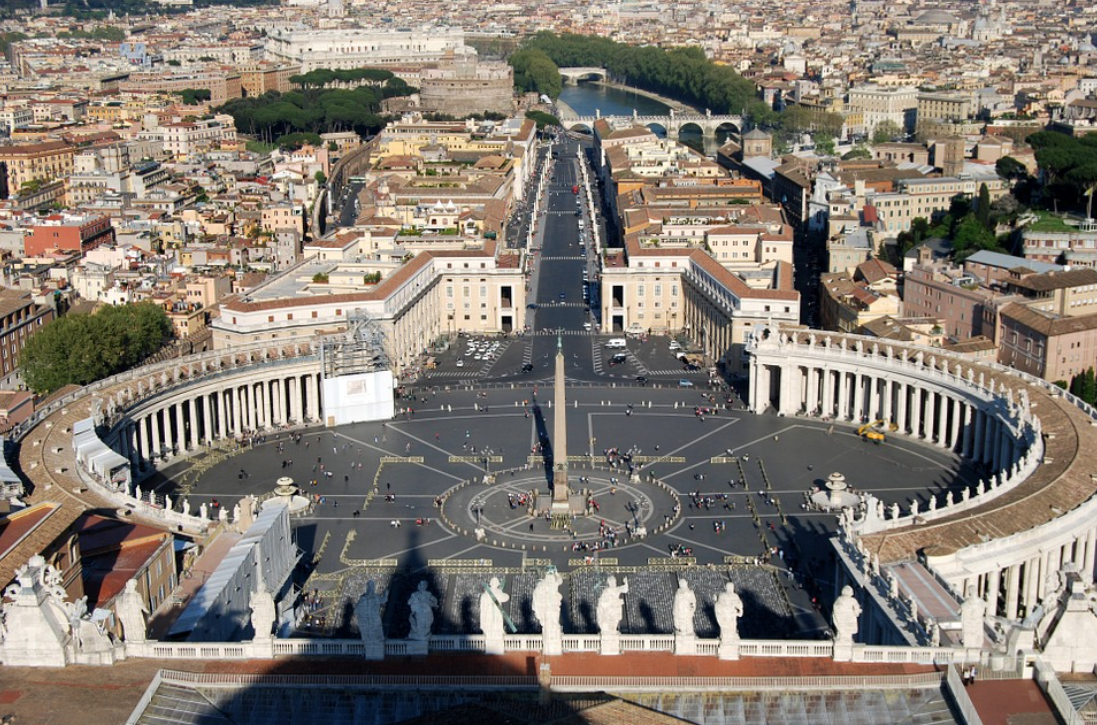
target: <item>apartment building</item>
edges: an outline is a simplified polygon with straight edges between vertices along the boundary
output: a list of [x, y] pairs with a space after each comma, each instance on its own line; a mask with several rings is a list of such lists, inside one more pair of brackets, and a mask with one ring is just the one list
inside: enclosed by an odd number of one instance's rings
[[872, 195], [869, 200], [884, 231], [891, 236], [910, 229], [912, 221], [919, 217], [931, 220], [949, 209], [953, 198], [959, 194], [973, 198], [978, 196], [982, 185], [986, 183], [992, 202], [1008, 193], [1008, 182], [994, 175], [980, 178], [968, 178], [948, 177], [899, 180], [897, 192]]
[[849, 129], [856, 133], [862, 133], [871, 136], [877, 125], [886, 121], [893, 123], [899, 128], [907, 132], [914, 130], [918, 105], [918, 91], [915, 87], [901, 86], [885, 87], [873, 84], [865, 84], [849, 88], [847, 106], [849, 115], [860, 115], [860, 126]]
[[63, 141], [46, 141], [40, 143], [24, 144], [0, 147], [0, 188], [0, 196], [7, 198], [18, 193], [21, 186], [25, 183], [33, 181], [49, 181], [67, 176], [72, 173], [75, 147]]
[[228, 101], [242, 96], [242, 85], [240, 73], [235, 71], [218, 72], [203, 73], [137, 73], [130, 75], [128, 79], [119, 84], [119, 91], [129, 94], [160, 94], [173, 93], [188, 89], [200, 89], [210, 91], [211, 96], [210, 105], [215, 106], [222, 105]]
[[729, 270], [704, 250], [685, 248], [645, 248], [635, 239], [627, 239], [624, 252], [607, 256], [602, 270], [601, 289], [603, 333], [631, 332], [684, 333], [700, 348], [711, 362], [725, 365], [731, 374], [745, 371], [743, 352], [748, 332], [754, 324], [770, 320], [794, 323], [799, 321], [800, 297], [793, 287], [791, 263], [777, 262], [769, 267]]
[[240, 297], [223, 303], [220, 316], [211, 323], [215, 349], [258, 340], [297, 339], [343, 331], [356, 319], [368, 317], [381, 326], [397, 375], [415, 365], [420, 354], [444, 335], [512, 332], [525, 326], [525, 283], [518, 254], [503, 254], [495, 241], [486, 241], [481, 248], [424, 251], [387, 273], [377, 285], [364, 283], [365, 275], [379, 270], [381, 263], [354, 263], [355, 244], [341, 245], [342, 261], [313, 258]]
[[193, 121], [156, 125], [139, 133], [139, 138], [149, 141], [158, 141], [163, 144], [164, 152], [177, 159], [185, 159], [193, 155], [218, 148], [222, 143], [235, 143], [237, 136], [232, 117], [225, 114], [219, 114], [214, 117]]
[[394, 66], [400, 69], [416, 69], [449, 60], [475, 57], [477, 51], [464, 43], [464, 30], [440, 27], [427, 30], [355, 28], [336, 28], [316, 30], [276, 30], [268, 35], [265, 58], [300, 67], [302, 73], [320, 68], [345, 69]]
[[862, 328], [884, 317], [899, 317], [902, 305], [896, 287], [897, 270], [891, 265], [880, 260], [869, 260], [855, 267], [853, 273], [843, 272], [820, 274], [820, 324], [822, 329], [854, 334], [859, 334]]
[[1025, 257], [1043, 262], [1068, 264], [1075, 266], [1097, 267], [1097, 223], [1089, 222], [1082, 222], [1072, 229], [1064, 224], [1060, 231], [1045, 231], [1041, 225], [1036, 231], [1027, 226], [1022, 233], [1022, 244]]
[[1023, 304], [1009, 304], [1000, 312], [1000, 331], [998, 362], [1049, 381], [1069, 381], [1074, 376], [1095, 365], [1097, 358], [1097, 314], [1069, 317], [1056, 316]]
[[11, 388], [19, 384], [21, 377], [19, 370], [19, 357], [28, 339], [46, 324], [53, 320], [55, 313], [51, 306], [35, 304], [30, 293], [21, 290], [9, 289], [0, 289], [0, 387]]
[[243, 94], [248, 97], [258, 97], [269, 91], [274, 91], [280, 93], [286, 93], [294, 89], [289, 77], [300, 73], [300, 67], [293, 65], [262, 63], [236, 65], [240, 75], [240, 82]]
[[103, 244], [114, 244], [116, 236], [115, 230], [108, 217], [89, 214], [66, 214], [52, 214], [42, 219], [39, 223], [30, 225], [30, 233], [26, 236], [24, 244], [26, 255], [32, 257], [43, 256], [61, 252], [82, 254]]

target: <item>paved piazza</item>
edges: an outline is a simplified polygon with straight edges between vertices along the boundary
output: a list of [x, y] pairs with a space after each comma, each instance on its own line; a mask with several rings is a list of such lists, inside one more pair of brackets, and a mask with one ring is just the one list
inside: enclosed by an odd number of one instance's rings
[[[552, 431], [551, 388], [534, 384], [456, 389], [417, 389], [396, 405], [413, 409], [393, 421], [304, 431], [298, 440], [282, 432], [231, 455], [205, 454], [166, 469], [164, 479], [145, 482], [174, 497], [187, 493], [193, 511], [204, 502], [230, 508], [244, 495], [268, 493], [279, 476], [291, 476], [307, 496], [320, 499], [311, 512], [294, 520], [299, 546], [320, 573], [337, 573], [358, 566], [391, 566], [414, 569], [441, 561], [488, 562], [494, 567], [523, 568], [533, 559], [569, 572], [597, 557], [603, 564], [630, 567], [663, 562], [675, 547], [689, 548], [696, 564], [725, 564], [740, 556], [781, 565], [781, 554], [820, 571], [831, 555], [825, 539], [834, 529], [833, 515], [805, 508], [806, 495], [832, 472], [841, 471], [854, 489], [872, 492], [886, 503], [927, 502], [927, 494], [974, 482], [977, 474], [947, 450], [895, 435], [879, 445], [860, 440], [854, 427], [815, 420], [754, 415], [743, 410], [740, 397], [716, 415], [696, 416], [696, 405], [708, 405], [705, 388], [576, 385], [568, 390], [568, 442], [573, 490], [590, 489], [592, 515], [575, 519], [572, 531], [553, 529], [544, 517], [530, 514], [546, 506], [548, 491], [542, 455], [536, 451], [542, 431]], [[611, 468], [603, 451], [631, 452], [640, 480], [631, 479], [624, 464]], [[601, 549], [608, 529], [615, 529], [614, 542]], [[537, 503], [519, 498], [537, 490]], [[534, 388], [543, 408], [533, 410]], [[635, 536], [635, 526], [645, 527], [646, 537]]]

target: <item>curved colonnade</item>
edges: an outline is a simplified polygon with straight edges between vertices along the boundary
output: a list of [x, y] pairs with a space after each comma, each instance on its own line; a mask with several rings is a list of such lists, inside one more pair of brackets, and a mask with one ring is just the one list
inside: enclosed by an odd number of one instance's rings
[[1065, 563], [1076, 564], [1086, 582], [1092, 582], [1097, 550], [1097, 421], [1094, 410], [1058, 387], [1019, 372], [940, 351], [866, 337], [758, 325], [747, 344], [751, 370], [750, 407], [756, 414], [774, 410], [780, 415], [814, 417], [858, 424], [881, 420], [881, 428], [948, 449], [972, 463], [985, 477], [977, 484], [931, 498], [928, 512], [913, 504], [906, 513], [895, 504], [888, 510], [871, 496], [856, 522], [848, 516], [843, 529], [872, 567], [920, 560], [952, 589], [958, 600], [971, 591], [988, 602], [990, 615], [1015, 619], [1028, 613], [1054, 588], [1052, 583]]
[[223, 441], [288, 426], [321, 423], [322, 407], [319, 352], [317, 346], [269, 342], [201, 353], [140, 368], [108, 378], [52, 402], [13, 431], [13, 438], [21, 442], [18, 466], [37, 491], [61, 493], [88, 508], [125, 508], [160, 525], [182, 526], [187, 531], [202, 530], [209, 521], [173, 510], [170, 502], [151, 494], [134, 498], [139, 489], [125, 491], [78, 464], [73, 445], [73, 429], [82, 421], [92, 419], [107, 445], [129, 460], [137, 484], [142, 471], [151, 472], [155, 463], [186, 456]]

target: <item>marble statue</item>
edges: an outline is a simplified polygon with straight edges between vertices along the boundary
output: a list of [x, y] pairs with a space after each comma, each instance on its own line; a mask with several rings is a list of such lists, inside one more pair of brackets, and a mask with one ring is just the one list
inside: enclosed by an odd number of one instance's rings
[[131, 579], [126, 582], [124, 591], [116, 606], [115, 613], [122, 627], [123, 639], [127, 642], [140, 643], [146, 641], [146, 616], [150, 613], [143, 598], [137, 590], [137, 580]]
[[675, 634], [681, 636], [695, 636], [694, 619], [697, 605], [695, 593], [691, 589], [687, 580], [679, 578], [679, 587], [675, 594], [673, 608]]
[[184, 498], [182, 506], [182, 512], [184, 516], [190, 516], [190, 507], [189, 498]]
[[251, 613], [251, 622], [254, 632], [254, 640], [259, 641], [272, 639], [273, 633], [273, 628], [277, 618], [275, 601], [272, 594], [261, 585], [258, 590], [252, 593], [249, 602]]
[[836, 644], [852, 644], [854, 635], [858, 632], [858, 621], [862, 610], [861, 606], [854, 596], [852, 587], [846, 585], [834, 604], [832, 615]]
[[977, 595], [974, 585], [967, 588], [967, 594], [960, 608], [962, 643], [965, 648], [977, 649], [982, 648], [984, 641], [984, 619], [987, 607], [983, 599]]
[[560, 619], [561, 615], [562, 596], [559, 590], [563, 580], [560, 574], [553, 569], [545, 575], [536, 585], [533, 591], [531, 605], [533, 613], [540, 624], [542, 629], [542, 649], [544, 654], [561, 654], [563, 633]]
[[736, 591], [734, 582], [728, 581], [724, 590], [717, 597], [714, 605], [715, 615], [719, 628], [721, 645], [728, 643], [734, 643], [739, 640], [738, 621], [744, 612], [743, 601]]
[[935, 648], [941, 646], [940, 628], [938, 626], [935, 622], [931, 622], [929, 632], [930, 646]]
[[615, 575], [610, 575], [607, 580], [606, 585], [599, 597], [597, 605], [597, 621], [600, 633], [619, 633], [619, 626], [623, 611], [623, 601], [620, 596], [628, 593], [629, 589], [627, 577], [623, 579], [622, 584], [618, 585]]
[[434, 618], [433, 610], [438, 608], [439, 604], [435, 596], [429, 592], [427, 582], [424, 580], [419, 582], [417, 591], [413, 593], [409, 599], [410, 614], [409, 618], [410, 628], [408, 639], [425, 642], [429, 640]]
[[375, 582], [371, 580], [367, 582], [365, 591], [359, 598], [356, 604], [355, 609], [361, 640], [365, 642], [381, 642], [385, 639], [381, 617], [381, 607], [388, 602], [388, 591], [377, 593]]
[[483, 632], [486, 638], [492, 641], [500, 641], [506, 632], [502, 626], [502, 612], [499, 608], [501, 604], [510, 601], [510, 595], [503, 590], [498, 577], [492, 577], [486, 589], [480, 593], [480, 632]]

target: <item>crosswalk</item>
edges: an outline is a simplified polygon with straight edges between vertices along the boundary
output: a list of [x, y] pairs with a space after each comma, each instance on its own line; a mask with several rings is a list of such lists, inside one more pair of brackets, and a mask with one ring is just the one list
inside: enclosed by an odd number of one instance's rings
[[545, 329], [534, 331], [532, 334], [539, 336], [550, 336], [554, 337], [558, 335], [569, 336], [590, 336], [598, 334], [594, 331], [580, 330], [556, 330]]
[[470, 371], [439, 371], [435, 370], [425, 372], [425, 377], [432, 379], [472, 380], [480, 376], [480, 372]]
[[541, 257], [541, 261], [582, 261], [587, 258], [583, 255], [562, 255], [554, 256], [550, 255]]

